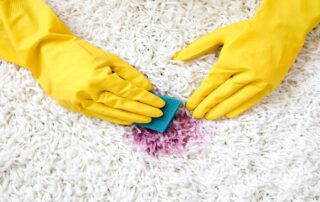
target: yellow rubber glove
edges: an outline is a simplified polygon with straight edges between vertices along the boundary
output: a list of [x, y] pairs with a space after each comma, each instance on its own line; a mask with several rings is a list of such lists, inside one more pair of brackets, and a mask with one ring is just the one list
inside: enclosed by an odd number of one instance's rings
[[219, 29], [197, 40], [186, 48], [175, 55], [172, 59], [186, 61], [203, 55], [215, 50], [220, 46], [223, 45], [217, 64], [213, 67], [208, 76], [187, 102], [187, 108], [193, 111], [193, 116], [197, 118], [205, 117], [206, 119], [213, 120], [217, 119], [224, 115], [230, 118], [236, 117], [260, 101], [278, 87], [295, 60], [304, 43], [307, 33], [320, 22], [320, 0], [265, 0], [256, 15], [251, 19]]
[[72, 111], [80, 112], [86, 115], [100, 118], [109, 121], [120, 124], [128, 125], [134, 122], [143, 123], [147, 123], [151, 121], [152, 117], [161, 117], [163, 112], [159, 109], [166, 104], [163, 100], [149, 92], [153, 88], [151, 83], [144, 76], [131, 66], [113, 54], [105, 52], [74, 36], [45, 3], [41, 0], [0, 0], [0, 58], [4, 59], [21, 66], [28, 68], [33, 74], [44, 90], [60, 104], [66, 108]]

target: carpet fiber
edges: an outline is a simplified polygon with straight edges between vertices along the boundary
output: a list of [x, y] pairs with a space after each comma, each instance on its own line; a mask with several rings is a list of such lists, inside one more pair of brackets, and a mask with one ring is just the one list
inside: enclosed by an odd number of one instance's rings
[[[271, 95], [241, 117], [230, 120], [224, 119], [213, 122], [192, 120], [187, 112], [182, 109], [176, 121], [187, 119], [187, 131], [173, 133], [187, 137], [167, 135], [143, 139], [141, 130], [131, 127], [123, 127], [99, 120], [86, 117], [63, 109], [44, 93], [27, 70], [0, 60], [0, 201], [192, 201], [320, 201], [320, 27], [308, 35], [307, 42], [293, 67], [280, 87]], [[252, 17], [261, 1], [223, 0], [107, 0], [48, 0], [47, 2], [75, 34], [103, 49], [113, 52], [135, 66], [148, 77], [161, 93], [185, 101], [200, 83], [216, 60], [218, 55], [212, 54], [185, 64], [171, 61], [171, 55], [198, 37], [219, 27]], [[179, 131], [179, 124], [175, 124], [172, 131]]]

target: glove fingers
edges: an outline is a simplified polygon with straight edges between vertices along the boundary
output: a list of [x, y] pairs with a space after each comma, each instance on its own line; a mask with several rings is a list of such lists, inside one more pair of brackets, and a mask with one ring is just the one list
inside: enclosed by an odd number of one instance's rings
[[235, 76], [225, 82], [207, 96], [196, 108], [193, 112], [193, 116], [196, 118], [203, 118], [204, 115], [211, 109], [218, 104], [225, 100], [236, 92], [241, 88], [247, 84], [248, 84], [250, 80], [247, 74], [243, 73]]
[[163, 112], [159, 109], [139, 102], [126, 99], [127, 98], [120, 97], [109, 92], [105, 92], [100, 95], [97, 101], [98, 102], [102, 103], [109, 107], [137, 114], [149, 117], [159, 117], [163, 115]]
[[243, 88], [233, 95], [227, 99], [210, 110], [205, 116], [206, 119], [211, 120], [215, 120], [223, 116], [243, 103], [247, 101], [264, 90], [265, 88], [265, 84], [264, 86], [252, 84], [249, 85]]
[[211, 71], [207, 78], [203, 81], [199, 88], [195, 90], [195, 91], [192, 95], [187, 102], [186, 106], [188, 110], [194, 110], [202, 101], [204, 99], [214, 90], [227, 80], [228, 80], [233, 73], [234, 72], [219, 72], [216, 67], [211, 70]]
[[147, 123], [151, 122], [152, 119], [149, 117], [132, 113], [117, 109], [111, 108], [103, 104], [99, 103], [92, 102], [87, 108], [86, 110], [93, 113], [101, 115], [123, 120], [127, 122], [136, 123]]
[[133, 100], [138, 101], [157, 108], [162, 108], [165, 104], [165, 103], [162, 99], [146, 90], [142, 88], [139, 88], [134, 85], [128, 81], [124, 80], [121, 78], [116, 74], [111, 74], [99, 79], [96, 85], [98, 85], [101, 90], [110, 92], [121, 97], [122, 97]]
[[267, 88], [257, 94], [249, 100], [245, 102], [239, 106], [235, 109], [225, 115], [229, 118], [234, 118], [240, 115], [258, 103], [270, 93], [270, 89]]
[[153, 89], [153, 86], [151, 82], [141, 73], [136, 69], [121, 59], [114, 55], [112, 61], [112, 68], [113, 72], [117, 73], [120, 77], [131, 82], [138, 87], [149, 91]]
[[117, 124], [124, 125], [130, 125], [133, 123], [131, 122], [130, 122], [119, 119], [104, 115], [95, 113], [91, 111], [92, 112], [87, 111], [83, 111], [82, 113], [87, 116], [92, 117], [100, 118], [100, 119], [110, 122]]

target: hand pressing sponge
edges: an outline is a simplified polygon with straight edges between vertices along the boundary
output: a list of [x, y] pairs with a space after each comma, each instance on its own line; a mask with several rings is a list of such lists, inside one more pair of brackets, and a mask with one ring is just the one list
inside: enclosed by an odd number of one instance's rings
[[136, 123], [136, 125], [149, 129], [160, 132], [162, 133], [166, 131], [173, 119], [181, 104], [181, 101], [177, 99], [160, 95], [157, 95], [161, 98], [166, 102], [166, 105], [161, 109], [163, 112], [163, 116], [159, 118], [154, 118], [151, 123], [146, 124], [142, 124]]

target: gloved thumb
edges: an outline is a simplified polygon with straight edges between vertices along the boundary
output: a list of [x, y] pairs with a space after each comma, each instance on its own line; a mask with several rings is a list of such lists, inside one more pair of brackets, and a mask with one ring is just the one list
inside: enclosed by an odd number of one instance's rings
[[216, 50], [226, 42], [230, 36], [237, 33], [239, 27], [245, 22], [241, 22], [239, 23], [233, 24], [216, 30], [208, 34], [201, 37], [193, 42], [185, 48], [182, 50], [178, 52], [173, 56], [173, 60], [177, 60], [186, 61], [194, 59]]

